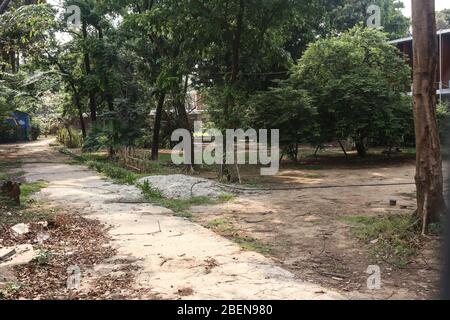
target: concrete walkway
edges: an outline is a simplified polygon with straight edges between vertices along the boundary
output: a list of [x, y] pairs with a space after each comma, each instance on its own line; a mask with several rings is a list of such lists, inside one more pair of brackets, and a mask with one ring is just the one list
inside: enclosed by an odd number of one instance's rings
[[165, 299], [342, 299], [340, 295], [315, 285], [297, 280], [293, 274], [277, 266], [274, 261], [259, 254], [242, 250], [238, 245], [192, 222], [174, 216], [170, 210], [145, 203], [138, 203], [143, 198], [140, 190], [134, 186], [118, 185], [83, 166], [64, 164], [64, 158], [48, 147], [49, 139], [31, 144], [19, 145], [18, 151], [25, 162], [20, 170], [25, 172], [25, 179], [30, 182], [44, 180], [50, 183], [48, 187], [35, 196], [40, 200], [44, 200], [62, 208], [69, 207], [82, 213], [88, 218], [97, 219], [112, 226], [110, 232], [113, 239], [113, 246], [118, 249], [118, 255], [139, 259], [139, 264], [142, 268], [138, 271], [136, 287], [151, 288], [152, 292]]

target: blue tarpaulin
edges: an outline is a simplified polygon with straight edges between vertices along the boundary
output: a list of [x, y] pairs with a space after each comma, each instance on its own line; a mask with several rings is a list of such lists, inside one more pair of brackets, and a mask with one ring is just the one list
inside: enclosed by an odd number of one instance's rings
[[6, 117], [3, 121], [5, 125], [2, 126], [4, 130], [0, 130], [0, 141], [7, 142], [27, 141], [30, 140], [31, 126], [31, 122], [30, 117], [27, 113], [19, 111], [14, 111], [10, 116]]

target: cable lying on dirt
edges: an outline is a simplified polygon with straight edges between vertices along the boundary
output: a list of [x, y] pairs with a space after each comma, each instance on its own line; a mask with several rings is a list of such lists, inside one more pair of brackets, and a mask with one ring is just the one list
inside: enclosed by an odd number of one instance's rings
[[294, 186], [288, 187], [278, 186], [262, 188], [254, 188], [231, 185], [226, 184], [218, 183], [218, 186], [234, 190], [243, 191], [272, 191], [295, 190], [321, 189], [343, 188], [362, 187], [379, 187], [394, 186], [415, 185], [414, 181], [407, 183], [397, 183], [375, 184], [366, 184], [344, 185], [330, 185], [308, 186]]

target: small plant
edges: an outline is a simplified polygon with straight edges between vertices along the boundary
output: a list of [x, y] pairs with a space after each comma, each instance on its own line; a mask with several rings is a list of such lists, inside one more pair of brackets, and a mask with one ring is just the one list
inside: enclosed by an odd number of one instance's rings
[[32, 195], [40, 191], [48, 186], [48, 183], [44, 181], [36, 181], [38, 182], [30, 183], [26, 183], [21, 185], [21, 204], [25, 206], [30, 203]]
[[31, 139], [34, 141], [36, 141], [39, 137], [41, 134], [41, 128], [39, 123], [34, 121], [33, 120], [31, 127]]
[[212, 230], [215, 231], [223, 236], [230, 236], [235, 233], [235, 230], [231, 223], [228, 220], [219, 218], [220, 219], [215, 219], [207, 223], [206, 226], [207, 228]]
[[51, 252], [47, 250], [39, 250], [35, 258], [35, 260], [38, 264], [39, 265], [44, 266], [42, 265], [47, 265], [51, 257]]
[[117, 182], [123, 184], [129, 184], [131, 185], [135, 183], [138, 178], [136, 174], [113, 163], [105, 161], [89, 160], [85, 162], [88, 167], [97, 171], [97, 172], [102, 173], [111, 178]]
[[145, 195], [150, 199], [162, 199], [163, 197], [162, 193], [157, 189], [150, 185], [151, 184], [147, 181], [143, 181], [145, 182], [141, 185], [140, 186]]
[[221, 202], [228, 202], [234, 200], [235, 196], [231, 194], [227, 194], [223, 193], [225, 194], [221, 194], [218, 199]]
[[428, 230], [431, 235], [436, 235], [438, 236], [443, 234], [444, 230], [442, 223], [433, 223], [429, 225]]
[[7, 294], [11, 294], [18, 293], [22, 288], [23, 287], [19, 284], [14, 283], [10, 282], [9, 282], [4, 285], [4, 290]]
[[416, 225], [412, 215], [393, 215], [395, 216], [372, 217], [358, 216], [341, 218], [341, 220], [349, 222], [355, 225], [353, 229], [353, 234], [359, 239], [370, 246], [370, 253], [376, 259], [390, 264], [396, 267], [401, 268], [405, 267], [410, 261], [415, 256], [419, 253], [420, 247], [420, 237], [416, 229]]
[[272, 249], [271, 247], [260, 242], [256, 239], [248, 237], [240, 237], [236, 236], [238, 237], [233, 237], [232, 240], [239, 244], [241, 248], [245, 250], [254, 251], [264, 255], [268, 255], [272, 253]]
[[254, 251], [262, 254], [267, 255], [272, 253], [272, 248], [268, 245], [262, 243], [256, 239], [246, 236], [241, 236], [238, 231], [233, 225], [230, 221], [223, 218], [219, 218], [211, 221], [206, 224], [206, 228], [207, 228], [217, 233], [222, 236], [227, 238], [239, 244], [241, 248], [245, 250]]
[[59, 142], [68, 148], [72, 149], [75, 148], [81, 148], [83, 144], [83, 138], [81, 132], [73, 128], [69, 127], [61, 129], [60, 129], [57, 134], [57, 138], [58, 142]]
[[214, 204], [229, 201], [233, 196], [225, 194], [221, 196], [218, 200], [207, 197], [196, 197], [184, 199], [173, 199], [165, 198], [161, 191], [160, 191], [149, 184], [148, 181], [144, 181], [144, 183], [137, 186], [140, 187], [148, 201], [155, 204], [169, 209], [173, 211], [176, 216], [190, 219], [193, 215], [186, 211], [191, 207], [196, 206]]

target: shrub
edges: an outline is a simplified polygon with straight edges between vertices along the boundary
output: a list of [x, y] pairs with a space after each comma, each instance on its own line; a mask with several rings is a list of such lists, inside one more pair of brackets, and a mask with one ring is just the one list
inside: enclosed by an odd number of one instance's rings
[[350, 222], [354, 224], [353, 232], [356, 237], [365, 243], [371, 246], [370, 251], [373, 257], [379, 260], [383, 261], [400, 268], [404, 267], [419, 253], [420, 247], [420, 238], [417, 231], [415, 220], [409, 213], [405, 215], [398, 215], [377, 217], [355, 216], [342, 218], [342, 220]]
[[32, 141], [36, 141], [39, 137], [41, 133], [40, 125], [37, 123], [33, 123], [31, 127], [31, 137]]
[[4, 120], [0, 118], [0, 141], [4, 142], [8, 142], [13, 140], [17, 134], [17, 127], [10, 123], [9, 122], [5, 122]]
[[92, 128], [83, 144], [83, 152], [95, 152], [101, 150], [113, 150], [117, 147], [115, 142], [114, 131], [111, 126], [105, 126], [105, 127], [98, 125], [94, 125]]
[[442, 102], [437, 105], [437, 111], [436, 109], [437, 118], [441, 140], [443, 140], [448, 137], [448, 135], [450, 131], [450, 126], [448, 122], [449, 122], [450, 116], [449, 106], [448, 102]]
[[60, 129], [57, 134], [57, 138], [59, 142], [68, 148], [81, 148], [83, 144], [83, 140], [81, 132], [73, 128], [69, 127], [61, 129]]
[[125, 184], [133, 185], [139, 176], [123, 168], [112, 163], [92, 160], [89, 160], [85, 162], [90, 168], [95, 170], [98, 172], [102, 173], [111, 178], [117, 182]]

